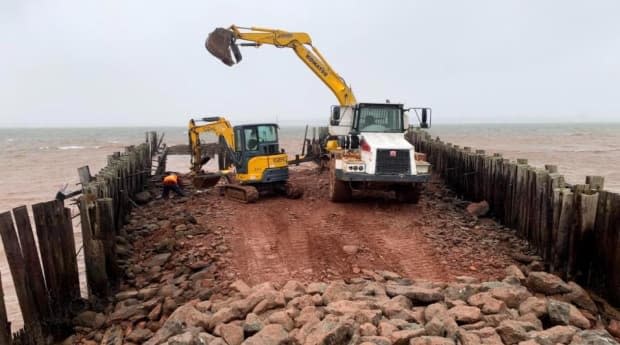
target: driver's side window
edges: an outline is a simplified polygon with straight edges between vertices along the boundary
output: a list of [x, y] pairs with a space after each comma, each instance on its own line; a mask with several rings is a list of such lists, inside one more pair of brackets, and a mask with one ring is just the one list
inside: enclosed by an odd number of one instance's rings
[[253, 151], [259, 150], [258, 149], [258, 137], [256, 128], [252, 128], [248, 128], [244, 129], [245, 146], [246, 150]]

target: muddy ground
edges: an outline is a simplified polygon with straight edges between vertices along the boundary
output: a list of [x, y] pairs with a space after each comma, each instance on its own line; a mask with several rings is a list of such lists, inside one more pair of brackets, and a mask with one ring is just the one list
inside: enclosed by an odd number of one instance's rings
[[466, 204], [455, 198], [437, 177], [430, 183], [418, 204], [404, 204], [397, 201], [388, 193], [357, 194], [353, 202], [341, 204], [330, 202], [327, 196], [328, 174], [313, 168], [299, 168], [291, 173], [291, 181], [305, 190], [303, 199], [292, 200], [281, 197], [265, 197], [253, 204], [243, 204], [220, 197], [215, 191], [195, 195], [187, 203], [188, 210], [208, 208], [208, 215], [197, 218], [200, 223], [222, 229], [225, 245], [232, 253], [227, 269], [237, 277], [251, 284], [267, 281], [282, 282], [292, 279], [303, 281], [318, 281], [357, 276], [366, 270], [390, 270], [411, 278], [439, 281], [449, 281], [460, 275], [468, 275], [486, 279], [498, 278], [503, 275], [503, 268], [514, 262], [512, 258], [514, 252], [526, 250], [525, 243], [516, 238], [512, 231], [504, 228], [488, 218], [478, 219], [468, 215], [463, 208]]

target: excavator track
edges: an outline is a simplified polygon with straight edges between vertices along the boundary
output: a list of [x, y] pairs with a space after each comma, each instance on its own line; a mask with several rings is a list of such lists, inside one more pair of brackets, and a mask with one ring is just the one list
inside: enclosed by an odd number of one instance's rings
[[259, 191], [255, 187], [251, 186], [247, 186], [231, 184], [224, 185], [224, 190], [225, 196], [229, 199], [240, 202], [245, 203], [253, 203], [257, 201], [259, 197]]

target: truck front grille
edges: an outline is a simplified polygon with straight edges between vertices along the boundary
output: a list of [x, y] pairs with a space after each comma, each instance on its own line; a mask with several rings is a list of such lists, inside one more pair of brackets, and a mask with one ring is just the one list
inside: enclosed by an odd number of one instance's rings
[[387, 150], [377, 149], [376, 174], [410, 174], [410, 157], [409, 150]]

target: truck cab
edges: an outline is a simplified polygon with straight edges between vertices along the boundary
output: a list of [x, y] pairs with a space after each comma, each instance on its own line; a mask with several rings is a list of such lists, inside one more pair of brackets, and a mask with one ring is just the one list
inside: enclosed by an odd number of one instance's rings
[[[330, 183], [330, 196], [333, 201], [346, 201], [350, 196], [352, 189], [379, 189], [395, 191], [398, 198], [404, 201], [417, 202], [420, 184], [430, 179], [430, 164], [425, 161], [423, 155], [416, 154], [415, 149], [404, 137], [404, 133], [409, 127], [409, 118], [407, 111], [402, 104], [382, 103], [359, 103], [353, 106], [333, 106], [329, 130], [332, 151], [331, 156], [333, 163], [333, 179]], [[420, 127], [425, 127], [427, 115], [424, 115], [420, 123]], [[428, 114], [431, 109], [419, 108], [423, 114]]]

